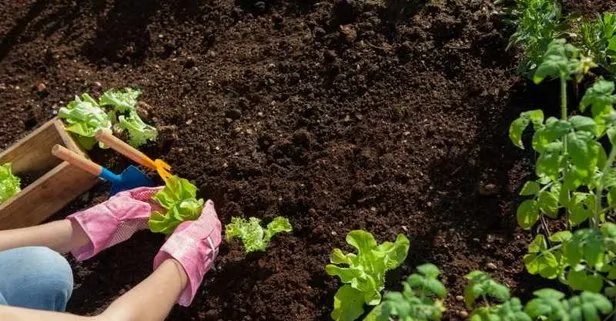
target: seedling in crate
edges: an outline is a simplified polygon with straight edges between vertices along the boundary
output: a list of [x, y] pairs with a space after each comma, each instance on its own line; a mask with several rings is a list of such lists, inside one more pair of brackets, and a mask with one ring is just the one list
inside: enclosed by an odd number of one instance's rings
[[21, 180], [17, 176], [13, 175], [11, 163], [7, 163], [0, 166], [0, 203], [4, 202], [10, 198], [14, 195], [21, 191]]
[[[116, 132], [123, 133], [127, 133], [129, 144], [134, 147], [138, 147], [144, 145], [147, 141], [156, 139], [158, 133], [156, 128], [146, 124], [137, 113], [137, 100], [140, 94], [139, 90], [128, 88], [122, 90], [117, 90], [113, 89], [104, 93], [98, 101], [86, 93], [82, 94], [81, 98], [76, 96], [66, 107], [60, 109], [59, 116], [67, 123], [66, 130], [77, 135], [78, 140], [83, 147], [90, 150], [96, 143], [95, 135], [98, 130], [110, 130], [113, 128]], [[102, 148], [105, 145], [99, 143]]]
[[386, 271], [395, 269], [403, 263], [407, 256], [410, 244], [409, 240], [404, 235], [399, 234], [394, 242], [385, 242], [379, 245], [371, 233], [361, 230], [355, 230], [348, 233], [345, 241], [357, 250], [357, 254], [353, 253], [344, 254], [341, 249], [334, 249], [330, 256], [331, 263], [326, 266], [327, 274], [339, 277], [344, 284], [336, 293], [334, 297], [334, 309], [331, 314], [332, 319], [338, 321], [352, 321], [358, 318], [364, 311], [364, 304], [376, 307], [381, 301], [381, 292], [384, 288]]
[[242, 242], [246, 252], [265, 251], [272, 238], [277, 234], [283, 232], [292, 232], [292, 227], [288, 219], [283, 217], [277, 217], [269, 223], [265, 229], [261, 225], [261, 220], [252, 216], [247, 220], [243, 218], [233, 217], [230, 224], [226, 225], [225, 230], [225, 236], [227, 240], [231, 240], [233, 238], [239, 238]]

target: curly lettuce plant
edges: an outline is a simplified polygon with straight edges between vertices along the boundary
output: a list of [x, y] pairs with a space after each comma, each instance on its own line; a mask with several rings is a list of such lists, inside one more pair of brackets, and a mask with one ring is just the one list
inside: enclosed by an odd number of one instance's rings
[[150, 217], [148, 224], [151, 231], [157, 233], [162, 233], [168, 235], [172, 233], [178, 225], [187, 220], [196, 220], [200, 216], [205, 200], [196, 198], [197, 188], [187, 180], [173, 175], [166, 183], [165, 187], [153, 196], [153, 199], [158, 202], [165, 211], [154, 211]]
[[82, 146], [87, 149], [91, 149], [96, 143], [94, 136], [99, 129], [109, 129], [113, 128], [120, 133], [126, 132], [128, 137], [128, 143], [134, 147], [139, 147], [150, 141], [155, 140], [158, 133], [155, 127], [146, 124], [139, 116], [137, 112], [137, 100], [140, 94], [140, 90], [129, 88], [121, 90], [112, 89], [104, 93], [98, 101], [86, 93], [72, 101], [65, 107], [61, 108], [58, 115], [67, 123], [66, 130], [76, 134], [79, 141]]
[[283, 232], [292, 232], [292, 226], [287, 218], [283, 217], [276, 217], [273, 221], [269, 223], [265, 229], [261, 225], [261, 220], [252, 216], [248, 220], [238, 217], [233, 217], [230, 224], [225, 226], [225, 236], [227, 240], [231, 240], [233, 238], [239, 238], [242, 242], [246, 252], [265, 251], [272, 238], [277, 234]]
[[6, 163], [0, 166], [0, 203], [4, 202], [10, 198], [14, 195], [21, 191], [20, 185], [21, 183], [20, 179], [12, 173], [12, 168], [11, 163]]
[[396, 268], [403, 263], [407, 256], [410, 244], [409, 240], [404, 235], [399, 234], [394, 242], [385, 242], [379, 245], [371, 233], [361, 230], [355, 230], [348, 233], [345, 240], [358, 252], [345, 254], [339, 249], [334, 249], [330, 256], [331, 264], [326, 265], [326, 274], [334, 276], [338, 276], [344, 285], [336, 293], [334, 299], [334, 309], [331, 314], [332, 319], [338, 321], [352, 321], [358, 318], [364, 311], [364, 304], [376, 307], [381, 301], [381, 292], [384, 288], [385, 278], [385, 273]]

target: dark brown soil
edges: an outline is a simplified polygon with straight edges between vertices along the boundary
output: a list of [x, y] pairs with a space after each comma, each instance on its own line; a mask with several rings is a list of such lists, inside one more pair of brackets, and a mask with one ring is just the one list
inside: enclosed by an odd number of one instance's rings
[[[411, 240], [411, 251], [402, 268], [390, 274], [388, 288], [396, 288], [415, 266], [428, 261], [440, 266], [449, 291], [447, 319], [458, 319], [463, 306], [454, 298], [461, 293], [465, 274], [474, 269], [487, 270], [512, 287], [514, 294], [525, 296], [543, 284], [523, 271], [521, 257], [531, 236], [515, 227], [516, 190], [531, 172], [528, 156], [513, 148], [507, 138], [508, 124], [525, 108], [556, 105], [558, 97], [549, 83], [544, 89], [529, 86], [515, 74], [515, 53], [505, 51], [508, 35], [489, 0], [416, 2], [405, 7], [402, 1], [390, 0], [384, 6], [349, 0], [336, 2], [223, 0], [120, 1], [106, 0], [58, 1], [4, 1], [0, 6], [0, 148], [6, 147], [49, 118], [74, 95], [87, 91], [97, 94], [110, 87], [136, 86], [142, 89], [154, 123], [165, 130], [158, 142], [145, 150], [170, 162], [177, 174], [195, 181], [203, 197], [214, 199], [223, 224], [235, 216], [255, 216], [267, 220], [282, 214], [290, 219], [296, 231], [276, 238], [266, 253], [245, 256], [237, 243], [223, 244], [215, 271], [211, 271], [191, 308], [175, 308], [169, 320], [328, 320], [338, 281], [324, 273], [330, 251], [337, 246], [347, 249], [343, 237], [352, 229], [366, 229], [385, 242], [404, 232]], [[68, 310], [82, 314], [94, 314], [150, 274], [153, 258], [164, 239], [145, 232], [85, 263], [74, 263], [77, 287]], [[107, 186], [100, 185], [61, 212], [60, 216], [104, 200]], [[94, 155], [116, 170], [130, 163], [108, 151]]]

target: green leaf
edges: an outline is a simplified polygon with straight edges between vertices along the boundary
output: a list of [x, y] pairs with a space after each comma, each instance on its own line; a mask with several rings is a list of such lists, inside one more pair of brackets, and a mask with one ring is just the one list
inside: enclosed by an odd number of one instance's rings
[[569, 231], [565, 230], [566, 231], [560, 231], [556, 233], [552, 234], [553, 235], [549, 238], [550, 240], [551, 241], [557, 243], [561, 243], [571, 239], [572, 235], [573, 234]]
[[520, 148], [524, 149], [524, 147], [521, 138], [522, 138], [522, 134], [531, 122], [537, 127], [543, 123], [543, 118], [544, 118], [542, 110], [532, 110], [525, 112], [521, 113], [519, 118], [518, 118], [511, 123], [509, 130], [509, 135], [510, 139], [514, 144]]
[[[261, 220], [255, 217], [251, 217], [247, 220], [239, 217], [232, 217], [231, 223], [225, 226], [225, 239], [230, 240], [233, 238], [239, 238], [242, 242], [247, 253], [258, 251], [265, 251], [273, 236], [282, 232], [292, 232], [292, 227], [288, 219], [281, 217], [276, 217], [273, 221], [268, 224], [265, 230], [261, 225]], [[334, 252], [332, 255], [332, 261], [346, 261], [346, 258], [339, 252]]]
[[141, 93], [140, 89], [126, 88], [122, 89], [124, 90], [112, 89], [104, 92], [99, 101], [101, 106], [112, 106], [117, 112], [124, 113], [130, 113], [135, 112], [136, 108], [137, 100]]
[[550, 178], [551, 180], [556, 181], [559, 175], [563, 158], [561, 154], [562, 149], [552, 149], [552, 147], [562, 146], [562, 143], [551, 143], [546, 147], [546, 151], [539, 156], [536, 163], [536, 169], [535, 169], [537, 176], [541, 177], [545, 176]]
[[162, 212], [156, 211], [151, 215], [148, 223], [151, 231], [157, 233], [162, 233], [167, 235], [171, 234], [180, 223], [187, 220], [196, 220], [200, 215], [204, 203], [203, 199], [196, 199], [196, 187], [187, 180], [173, 175], [167, 182], [164, 188], [151, 198], [159, 203], [166, 212]]
[[147, 143], [147, 141], [152, 141], [156, 140], [158, 133], [156, 128], [147, 124], [139, 117], [137, 113], [133, 111], [127, 117], [123, 116], [118, 117], [119, 122], [117, 127], [122, 131], [127, 131], [129, 138], [128, 143], [132, 146], [137, 148]]
[[520, 204], [517, 210], [517, 215], [516, 213], [518, 223], [521, 227], [525, 229], [530, 229], [538, 221], [539, 217], [539, 207], [536, 201], [532, 200], [526, 200]]
[[555, 255], [548, 251], [542, 251], [544, 252], [533, 254], [528, 254], [524, 255], [523, 260], [525, 264], [526, 268], [529, 273], [534, 275], [538, 274], [545, 278], [550, 279], [555, 279], [559, 274], [559, 263]]
[[574, 269], [568, 272], [567, 278], [567, 282], [570, 287], [575, 290], [580, 290], [594, 292], [598, 292], [602, 289], [603, 285], [603, 281], [601, 275], [592, 274], [588, 274], [584, 269], [578, 270]]
[[570, 122], [576, 130], [582, 131], [586, 131], [592, 134], [593, 135], [597, 135], [597, 126], [594, 120], [591, 118], [577, 115], [570, 118]]
[[612, 187], [608, 189], [608, 191], [607, 198], [609, 207], [613, 208], [616, 207], [616, 187]]
[[594, 201], [595, 201], [594, 195], [589, 194], [585, 193], [575, 192], [569, 205], [569, 213], [570, 211], [569, 220], [574, 227], [584, 222], [593, 216], [594, 207], [595, 205]]
[[521, 190], [519, 195], [524, 196], [537, 195], [540, 189], [540, 185], [537, 182], [533, 181], [529, 181], [524, 184], [524, 185]]
[[21, 191], [21, 180], [17, 176], [13, 175], [12, 171], [12, 167], [11, 163], [6, 163], [0, 166], [0, 203], [2, 203]]
[[567, 305], [561, 301], [564, 297], [564, 294], [558, 291], [551, 289], [542, 289], [534, 292], [535, 298], [528, 302], [525, 308], [525, 312], [534, 320], [543, 320], [543, 318], [550, 320], [567, 320], [568, 314]]
[[579, 296], [570, 298], [568, 302], [570, 309], [571, 320], [578, 321], [584, 320], [589, 321], [600, 320], [599, 316], [602, 314], [605, 315], [612, 311], [612, 305], [610, 301], [601, 294], [589, 292], [582, 292]]
[[548, 216], [552, 218], [556, 218], [558, 211], [558, 195], [555, 193], [547, 191], [543, 191], [538, 194], [537, 204], [540, 210]]
[[[600, 79], [594, 83], [592, 87], [587, 90], [584, 96], [581, 101], [580, 106], [580, 111], [584, 112], [588, 106], [607, 106], [612, 105], [616, 103], [616, 97], [612, 93], [614, 92], [615, 86], [613, 82], [604, 80], [605, 79]], [[600, 116], [593, 112], [593, 117]]]
[[362, 293], [348, 285], [343, 285], [336, 293], [334, 297], [334, 309], [331, 314], [331, 318], [336, 321], [353, 321], [363, 314], [364, 311], [363, 306], [364, 302], [363, 301]]
[[572, 237], [568, 242], [564, 243], [563, 252], [568, 262], [572, 266], [576, 266], [583, 260], [591, 266], [594, 266], [603, 263], [604, 253], [605, 249], [603, 236], [600, 232], [593, 229], [582, 229], [574, 232]]

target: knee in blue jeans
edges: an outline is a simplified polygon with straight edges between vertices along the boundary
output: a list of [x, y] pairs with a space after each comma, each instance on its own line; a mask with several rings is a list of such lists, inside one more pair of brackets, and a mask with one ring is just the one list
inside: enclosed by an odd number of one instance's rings
[[73, 285], [73, 277], [71, 268], [66, 259], [56, 252], [46, 247], [24, 247], [0, 252], [0, 293], [9, 305], [46, 310], [63, 311], [72, 293]]

